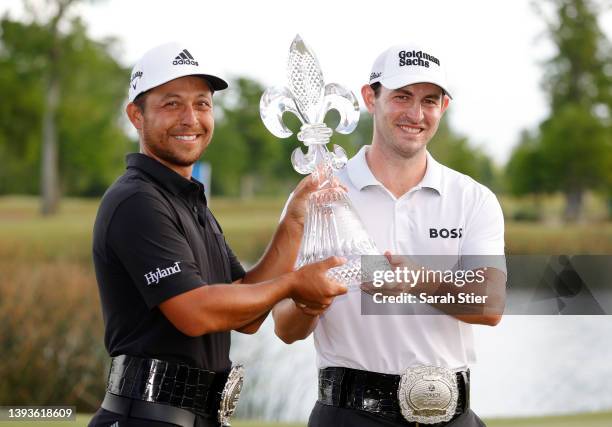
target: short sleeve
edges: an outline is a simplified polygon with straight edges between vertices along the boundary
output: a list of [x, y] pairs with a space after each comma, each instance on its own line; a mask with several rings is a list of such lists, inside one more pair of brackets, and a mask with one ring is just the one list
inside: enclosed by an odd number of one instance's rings
[[149, 193], [140, 192], [132, 195], [121, 203], [116, 209], [109, 226], [106, 243], [109, 250], [115, 255], [126, 270], [149, 308], [154, 308], [162, 302], [172, 297], [199, 287], [204, 284], [197, 266], [194, 255], [185, 237], [168, 206]]
[[496, 197], [488, 188], [481, 204], [475, 207], [474, 212], [465, 229], [463, 239], [461, 251], [463, 269], [471, 269], [483, 267], [494, 267], [506, 273], [506, 266], [504, 252], [505, 245], [504, 240], [504, 219], [501, 207]]

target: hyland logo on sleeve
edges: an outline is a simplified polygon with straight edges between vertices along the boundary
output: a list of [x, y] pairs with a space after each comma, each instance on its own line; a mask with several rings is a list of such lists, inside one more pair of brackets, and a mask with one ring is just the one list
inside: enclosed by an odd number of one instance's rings
[[193, 65], [198, 66], [199, 64], [198, 63], [189, 52], [187, 49], [183, 49], [176, 57], [172, 63], [174, 65]]
[[407, 51], [403, 50], [398, 53], [399, 59], [399, 66], [421, 66], [426, 68], [430, 68], [430, 62], [432, 62], [439, 66], [441, 65], [439, 59], [422, 51]]
[[159, 266], [156, 270], [146, 273], [144, 276], [147, 282], [147, 286], [154, 284], [158, 284], [161, 279], [181, 272], [180, 265], [179, 267], [180, 262], [176, 262], [171, 266], [166, 268], [160, 269]]

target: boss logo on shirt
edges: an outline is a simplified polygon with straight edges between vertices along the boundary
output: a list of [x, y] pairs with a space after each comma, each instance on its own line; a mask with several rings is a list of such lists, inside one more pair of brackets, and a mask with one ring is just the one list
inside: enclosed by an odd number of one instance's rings
[[463, 229], [461, 228], [456, 228], [450, 229], [442, 228], [438, 229], [434, 228], [429, 228], [429, 237], [433, 239], [434, 238], [451, 238], [453, 239], [462, 237], [462, 233]]
[[181, 272], [180, 265], [179, 267], [180, 262], [176, 262], [171, 266], [166, 268], [160, 269], [159, 266], [156, 270], [146, 273], [144, 276], [147, 282], [147, 286], [154, 284], [158, 284], [161, 278], [164, 278]]

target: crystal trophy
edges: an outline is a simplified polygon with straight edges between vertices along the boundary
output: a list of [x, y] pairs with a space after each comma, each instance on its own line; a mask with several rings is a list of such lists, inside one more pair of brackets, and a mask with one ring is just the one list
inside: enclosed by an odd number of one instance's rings
[[298, 35], [290, 46], [288, 65], [288, 85], [284, 87], [270, 87], [263, 93], [260, 103], [260, 112], [263, 123], [271, 133], [280, 138], [288, 138], [293, 132], [283, 123], [282, 116], [287, 111], [298, 117], [302, 125], [297, 137], [308, 149], [305, 155], [299, 147], [292, 152], [291, 161], [294, 168], [300, 174], [312, 174], [318, 179], [319, 187], [309, 198], [307, 216], [305, 220], [304, 231], [296, 267], [323, 260], [331, 256], [341, 256], [347, 258], [347, 264], [328, 270], [331, 277], [352, 287], [361, 285], [361, 255], [380, 255], [353, 207], [345, 190], [337, 184], [333, 174], [347, 164], [347, 155], [342, 147], [334, 144], [333, 153], [328, 150], [327, 145], [333, 132], [324, 122], [325, 114], [332, 109], [338, 110], [340, 121], [335, 130], [343, 134], [351, 133], [356, 127], [359, 119], [359, 106], [355, 94], [336, 83], [325, 84], [319, 64], [314, 54]]

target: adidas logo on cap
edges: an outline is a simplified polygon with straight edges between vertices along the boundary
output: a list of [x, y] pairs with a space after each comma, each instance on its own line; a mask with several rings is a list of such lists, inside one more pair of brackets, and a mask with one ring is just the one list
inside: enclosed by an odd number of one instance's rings
[[199, 64], [198, 63], [189, 52], [187, 49], [183, 49], [176, 57], [172, 63], [174, 65], [193, 65], [198, 66]]
[[203, 63], [209, 62], [205, 55], [196, 47], [186, 43], [170, 42], [155, 47], [146, 52], [133, 68], [128, 91], [128, 101], [132, 102], [140, 94], [175, 79], [186, 76], [196, 75], [203, 77], [214, 91], [226, 89], [228, 85], [226, 81], [211, 73], [208, 67], [204, 68]]

